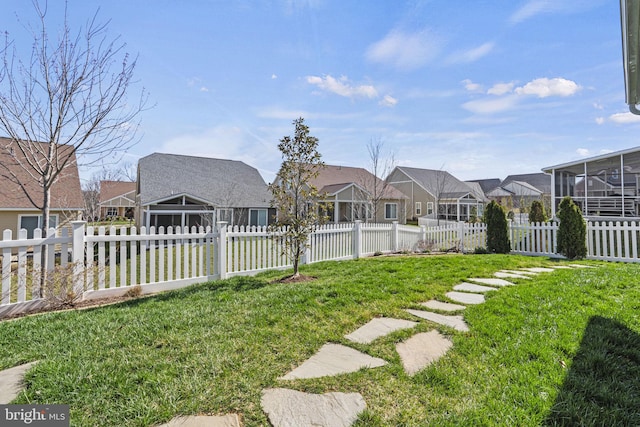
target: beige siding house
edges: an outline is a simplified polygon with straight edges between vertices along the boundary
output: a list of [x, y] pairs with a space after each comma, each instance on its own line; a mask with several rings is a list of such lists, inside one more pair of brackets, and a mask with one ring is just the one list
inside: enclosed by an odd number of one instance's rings
[[[11, 230], [14, 239], [18, 236], [18, 230], [26, 229], [29, 237], [33, 236], [33, 230], [42, 226], [42, 216], [41, 211], [36, 205], [42, 206], [43, 200], [43, 190], [36, 177], [35, 171], [26, 170], [19, 164], [24, 162], [24, 157], [18, 149], [11, 146], [11, 140], [4, 138], [0, 138], [0, 231]], [[84, 204], [76, 160], [75, 153], [52, 187], [51, 194], [50, 226], [55, 227], [62, 226], [73, 220], [81, 219]], [[72, 148], [68, 146], [60, 146], [59, 150], [63, 152]]]
[[419, 218], [434, 220], [466, 221], [475, 215], [482, 215], [486, 199], [479, 186], [471, 186], [459, 180], [452, 175], [445, 171], [413, 168], [399, 166], [392, 171], [386, 180], [389, 184], [407, 196], [408, 200], [406, 214], [406, 218], [415, 220]]
[[99, 214], [100, 218], [113, 218], [118, 217], [125, 218], [133, 218], [135, 211], [136, 183], [123, 181], [100, 181], [99, 209]]
[[316, 187], [321, 195], [322, 206], [329, 219], [333, 223], [358, 221], [381, 223], [397, 221], [402, 224], [406, 223], [406, 205], [408, 198], [404, 194], [373, 175], [365, 169], [354, 167], [328, 165], [324, 168], [320, 168], [318, 176], [309, 183]]

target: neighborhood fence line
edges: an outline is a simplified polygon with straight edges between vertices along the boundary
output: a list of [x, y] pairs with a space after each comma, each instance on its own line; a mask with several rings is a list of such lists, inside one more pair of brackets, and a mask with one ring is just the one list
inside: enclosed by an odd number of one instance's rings
[[[178, 288], [194, 283], [241, 275], [249, 275], [268, 270], [290, 268], [292, 264], [286, 254], [283, 233], [266, 227], [230, 226], [221, 221], [215, 228], [179, 228], [92, 227], [78, 220], [71, 228], [51, 229], [46, 233], [36, 228], [32, 238], [27, 238], [27, 230], [20, 230], [15, 240], [10, 230], [5, 230], [0, 241], [0, 273], [2, 292], [0, 299], [0, 318], [21, 311], [27, 311], [45, 304], [46, 292], [63, 292], [62, 298], [76, 298], [89, 299], [121, 295], [128, 292], [148, 293]], [[349, 224], [331, 224], [316, 227], [310, 235], [308, 247], [301, 260], [302, 264], [331, 260], [351, 259], [391, 252], [473, 251], [485, 247], [486, 224], [457, 223], [434, 227], [364, 223], [357, 221]], [[587, 221], [587, 259], [632, 262], [640, 262], [638, 255], [638, 241], [640, 222]], [[510, 224], [509, 231], [512, 253], [556, 257], [558, 223], [553, 222], [529, 224]], [[44, 264], [51, 282], [45, 282], [45, 289], [39, 288]], [[63, 281], [71, 281], [71, 287], [60, 286]], [[43, 254], [47, 257], [43, 265]]]

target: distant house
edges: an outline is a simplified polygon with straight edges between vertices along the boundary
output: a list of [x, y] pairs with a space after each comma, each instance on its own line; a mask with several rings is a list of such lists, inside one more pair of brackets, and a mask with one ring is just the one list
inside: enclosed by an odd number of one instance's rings
[[[34, 229], [42, 227], [42, 215], [41, 210], [34, 206], [29, 197], [37, 204], [41, 206], [43, 202], [43, 189], [37, 178], [37, 172], [24, 169], [19, 163], [25, 164], [23, 155], [20, 150], [12, 146], [11, 140], [7, 138], [0, 138], [0, 231], [7, 229], [12, 230], [13, 236], [17, 237], [19, 229], [26, 229], [28, 237], [32, 237]], [[58, 177], [51, 189], [50, 218], [49, 227], [65, 226], [69, 221], [80, 219], [84, 208], [84, 203], [75, 154], [71, 154], [70, 161]], [[73, 147], [64, 145], [60, 145], [58, 149], [65, 157]], [[49, 144], [41, 142], [43, 153]]]
[[468, 184], [475, 183], [480, 186], [482, 191], [485, 195], [492, 190], [500, 186], [501, 182], [500, 178], [489, 178], [491, 179], [486, 179], [472, 180], [464, 181]]
[[104, 180], [100, 182], [99, 207], [99, 218], [113, 218], [117, 217], [128, 218], [133, 218], [136, 204], [136, 183], [124, 181], [110, 181]]
[[154, 153], [139, 160], [138, 165], [136, 222], [141, 225], [159, 227], [178, 226], [185, 227], [214, 225], [218, 221], [225, 221], [229, 224], [238, 225], [267, 225], [272, 222], [276, 211], [270, 207], [271, 195], [262, 177], [256, 169], [240, 161], [170, 154]]
[[488, 198], [510, 209], [514, 209], [521, 212], [529, 207], [534, 200], [539, 200], [549, 207], [551, 195], [551, 180], [549, 175], [542, 173], [534, 173], [530, 174], [509, 175], [495, 188], [485, 193]]
[[408, 219], [422, 218], [458, 221], [467, 221], [473, 216], [481, 216], [487, 200], [481, 190], [479, 185], [471, 185], [459, 180], [446, 171], [403, 167], [398, 166], [392, 171], [385, 181], [409, 197], [409, 204], [406, 215]]
[[318, 176], [309, 182], [317, 188], [322, 197], [321, 201], [323, 210], [329, 218], [329, 222], [351, 222], [357, 220], [376, 222], [380, 223], [397, 221], [403, 224], [406, 222], [406, 202], [409, 198], [365, 169], [356, 167], [328, 165], [320, 169]]

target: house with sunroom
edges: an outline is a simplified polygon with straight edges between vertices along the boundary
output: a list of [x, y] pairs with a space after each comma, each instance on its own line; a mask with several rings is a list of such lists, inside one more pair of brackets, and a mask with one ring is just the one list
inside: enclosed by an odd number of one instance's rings
[[241, 161], [161, 153], [154, 153], [140, 159], [138, 163], [136, 205], [136, 223], [141, 226], [152, 227], [185, 227], [214, 226], [217, 221], [225, 221], [231, 225], [265, 226], [273, 222], [276, 210], [270, 207], [271, 195], [263, 178], [257, 170]]
[[100, 183], [99, 204], [98, 202], [99, 212], [99, 218], [103, 219], [124, 218], [133, 218], [136, 205], [136, 182], [103, 180]]
[[[36, 206], [42, 206], [43, 200], [43, 189], [37, 178], [39, 173], [34, 169], [29, 167], [25, 157], [19, 149], [12, 146], [12, 141], [7, 138], [0, 138], [0, 231], [11, 230], [13, 238], [17, 238], [19, 229], [26, 229], [28, 238], [32, 238], [35, 229], [42, 227], [43, 221], [41, 209]], [[57, 228], [68, 224], [72, 221], [81, 219], [84, 208], [84, 201], [81, 188], [75, 153], [67, 153], [74, 148], [66, 145], [58, 145], [58, 151], [62, 157], [70, 156], [69, 161], [60, 173], [51, 188], [50, 201], [49, 227]], [[34, 147], [34, 152], [47, 153], [48, 143], [41, 143], [41, 148]]]
[[406, 212], [406, 218], [415, 220], [421, 218], [428, 220], [466, 221], [475, 216], [481, 216], [488, 201], [484, 195], [479, 185], [469, 185], [443, 170], [433, 170], [399, 166], [394, 168], [385, 181], [408, 197], [408, 204]]

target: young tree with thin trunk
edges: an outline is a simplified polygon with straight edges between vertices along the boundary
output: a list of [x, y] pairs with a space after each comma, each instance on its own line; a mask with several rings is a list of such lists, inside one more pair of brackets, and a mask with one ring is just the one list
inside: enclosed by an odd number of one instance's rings
[[72, 33], [66, 15], [61, 29], [49, 29], [47, 19], [47, 5], [34, 0], [33, 4], [38, 22], [32, 31], [33, 43], [31, 53], [20, 58], [18, 50], [6, 39], [0, 71], [0, 132], [5, 133], [10, 141], [8, 145], [0, 147], [7, 152], [18, 153], [14, 157], [22, 170], [27, 172], [28, 180], [38, 183], [42, 191], [39, 198], [25, 191], [29, 184], [22, 176], [0, 166], [0, 175], [21, 187], [32, 204], [43, 212], [42, 229], [48, 229], [51, 203], [51, 187], [75, 158], [87, 164], [107, 160], [114, 161], [136, 142], [137, 118], [146, 105], [146, 95], [144, 89], [134, 103], [127, 99], [136, 63], [124, 50], [124, 44], [120, 44], [117, 38], [109, 41], [106, 24], [98, 24], [96, 15], [76, 33]]
[[[34, 207], [42, 211], [42, 229], [46, 231], [49, 226], [52, 187], [69, 166], [79, 158], [87, 164], [106, 160], [117, 161], [121, 154], [135, 143], [138, 115], [145, 109], [147, 97], [144, 89], [133, 103], [127, 99], [136, 63], [125, 51], [118, 38], [108, 39], [106, 24], [98, 24], [96, 14], [76, 33], [72, 32], [67, 19], [67, 4], [64, 8], [64, 20], [61, 28], [49, 28], [47, 4], [32, 0], [38, 23], [32, 27], [32, 51], [23, 56], [7, 37], [0, 65], [0, 133], [5, 133], [10, 142], [0, 148], [13, 157], [23, 173], [17, 173], [12, 169], [0, 166], [0, 179], [9, 180], [21, 188]], [[35, 185], [41, 190], [39, 195], [26, 191]], [[43, 264], [42, 282], [46, 281], [46, 265]], [[47, 258], [43, 250], [44, 263]]]
[[300, 277], [299, 266], [301, 257], [308, 246], [309, 236], [315, 226], [325, 221], [319, 213], [319, 192], [310, 182], [318, 176], [319, 170], [325, 165], [318, 150], [318, 138], [311, 136], [303, 118], [298, 118], [293, 123], [295, 130], [293, 137], [286, 136], [281, 139], [278, 147], [282, 155], [283, 161], [275, 182], [269, 186], [273, 196], [271, 205], [277, 209], [276, 221], [272, 224], [272, 228], [280, 229], [284, 234], [285, 250], [293, 263], [293, 277]]
[[385, 155], [384, 151], [384, 143], [379, 139], [371, 139], [367, 145], [367, 149], [369, 156], [369, 171], [371, 175], [362, 176], [362, 185], [366, 191], [365, 195], [369, 204], [371, 205], [373, 221], [377, 221], [379, 204], [384, 198], [388, 191], [389, 185], [385, 179], [395, 166], [395, 158], [393, 153]]

